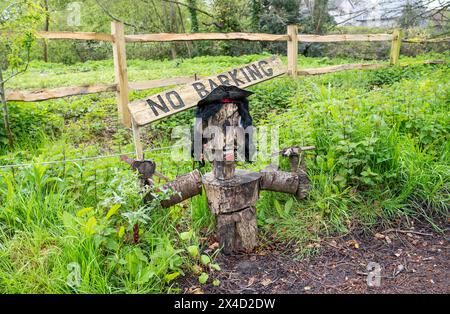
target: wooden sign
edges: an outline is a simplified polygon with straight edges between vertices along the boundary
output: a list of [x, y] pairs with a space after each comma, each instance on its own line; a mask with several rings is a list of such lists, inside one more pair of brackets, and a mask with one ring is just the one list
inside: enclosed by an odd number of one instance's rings
[[199, 101], [206, 96], [216, 87], [220, 85], [232, 85], [244, 88], [268, 80], [286, 73], [286, 68], [278, 57], [272, 56], [271, 58], [264, 59], [227, 71], [223, 73], [205, 78], [172, 90], [165, 91], [143, 100], [134, 101], [128, 105], [131, 115], [135, 122], [136, 126], [143, 126], [152, 122], [196, 106]]

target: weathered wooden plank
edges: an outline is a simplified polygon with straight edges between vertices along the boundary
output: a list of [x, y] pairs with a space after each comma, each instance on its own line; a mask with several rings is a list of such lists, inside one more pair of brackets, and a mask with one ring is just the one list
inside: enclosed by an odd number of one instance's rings
[[[125, 35], [126, 42], [157, 42], [180, 41], [211, 40], [233, 40], [256, 41], [288, 41], [290, 37], [286, 34], [282, 34], [278, 35], [274, 34], [258, 33], [239, 33], [236, 32], [232, 33], [169, 33], [143, 34]], [[388, 41], [394, 37], [390, 34], [346, 34], [324, 35], [315, 35], [299, 34], [297, 40], [308, 42], [331, 42], [354, 41]], [[66, 39], [79, 40], [114, 41], [113, 36], [109, 34], [89, 32], [76, 32], [54, 31], [44, 32], [38, 32], [38, 37], [49, 39]]]
[[424, 43], [434, 43], [449, 42], [450, 40], [450, 36], [446, 36], [448, 37], [436, 38], [414, 38], [402, 39], [402, 42], [405, 43], [415, 43], [419, 44]]
[[297, 25], [288, 25], [287, 30], [290, 39], [287, 43], [287, 47], [288, 69], [288, 74], [293, 77], [295, 78], [297, 76], [297, 72], [298, 50], [298, 29]]
[[[99, 84], [95, 85], [87, 85], [72, 87], [65, 87], [50, 89], [43, 89], [32, 91], [22, 91], [18, 90], [6, 91], [8, 101], [22, 101], [27, 102], [40, 101], [58, 98], [80, 95], [105, 92], [113, 92], [117, 90], [117, 84]], [[302, 69], [297, 71], [298, 75], [304, 76], [324, 74], [348, 70], [367, 69], [374, 69], [388, 67], [388, 64], [383, 63], [381, 64], [347, 64], [316, 68]], [[139, 82], [129, 82], [129, 88], [135, 90], [143, 90], [168, 86], [196, 82], [192, 77], [178, 77], [176, 78], [172, 78]], [[443, 60], [427, 60], [400, 65], [402, 66], [406, 66], [414, 64], [441, 64], [446, 62]]]
[[62, 39], [85, 40], [89, 40], [104, 41], [113, 42], [113, 36], [109, 34], [90, 32], [69, 32], [57, 31], [53, 31], [45, 32], [41, 31], [37, 32], [37, 36], [44, 39]]
[[286, 41], [289, 39], [288, 35], [281, 35], [258, 33], [159, 33], [155, 34], [149, 34], [127, 35], [125, 37], [126, 42], [157, 42], [180, 41], [211, 40], [233, 40], [256, 41]]
[[400, 51], [402, 39], [402, 31], [401, 29], [397, 29], [393, 31], [393, 36], [391, 44], [390, 57], [390, 64], [393, 65], [397, 65], [399, 60], [400, 55]]
[[124, 34], [124, 23], [115, 21], [110, 24], [111, 26], [112, 34], [114, 38], [113, 47], [113, 54], [115, 74], [115, 78], [117, 86], [117, 92], [118, 112], [119, 118], [124, 125], [131, 128], [131, 117], [128, 108], [129, 99], [128, 80], [126, 54]]
[[234, 85], [243, 88], [265, 81], [286, 73], [286, 68], [278, 57], [273, 56], [269, 58], [253, 62], [220, 74], [209, 77], [183, 86], [179, 88], [163, 92], [152, 96], [146, 99], [135, 101], [129, 104], [130, 113], [139, 127], [152, 122], [193, 107], [214, 88], [222, 84]]
[[117, 84], [100, 84], [98, 85], [88, 85], [73, 87], [66, 87], [51, 89], [44, 89], [32, 91], [13, 91], [7, 92], [7, 101], [23, 101], [27, 102], [40, 101], [71, 96], [88, 94], [104, 92], [113, 92], [117, 90]]
[[347, 34], [325, 35], [316, 35], [298, 34], [298, 40], [304, 42], [340, 42], [363, 41], [370, 41], [368, 42], [377, 41], [390, 41], [394, 35], [388, 34]]
[[[196, 81], [197, 80], [193, 77], [175, 77], [171, 78], [168, 78], [152, 80], [139, 82], [129, 82], [129, 88], [133, 90], [144, 90], [156, 88], [169, 86], [174, 85], [178, 85], [192, 83]], [[197, 79], [198, 81], [198, 76]]]
[[374, 69], [386, 67], [390, 66], [387, 64], [343, 64], [341, 65], [337, 65], [318, 68], [301, 69], [297, 73], [302, 76], [315, 75], [344, 71], [348, 70], [365, 69]]

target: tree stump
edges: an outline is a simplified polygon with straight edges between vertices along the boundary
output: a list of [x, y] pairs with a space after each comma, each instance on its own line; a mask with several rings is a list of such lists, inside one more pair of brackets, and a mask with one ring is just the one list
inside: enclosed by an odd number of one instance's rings
[[236, 170], [234, 177], [228, 180], [221, 180], [215, 177], [213, 172], [206, 174], [202, 179], [208, 201], [208, 206], [216, 217], [216, 224], [217, 236], [225, 254], [229, 254], [251, 250], [257, 245], [256, 211], [254, 205], [258, 199], [259, 195], [259, 185], [261, 174], [257, 173], [240, 170]]
[[251, 206], [235, 212], [219, 214], [216, 217], [216, 233], [223, 248], [223, 254], [232, 254], [240, 251], [251, 250], [257, 245], [257, 234], [256, 211], [255, 207]]

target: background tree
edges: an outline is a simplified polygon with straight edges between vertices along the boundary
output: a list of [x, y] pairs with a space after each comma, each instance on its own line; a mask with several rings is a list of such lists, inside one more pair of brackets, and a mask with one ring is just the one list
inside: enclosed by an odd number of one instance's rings
[[407, 1], [401, 9], [402, 14], [399, 21], [399, 25], [403, 28], [408, 28], [412, 27], [417, 26], [421, 23], [421, 18], [425, 13], [425, 8], [422, 3], [422, 1], [417, 1], [417, 0], [413, 2]]
[[260, 23], [261, 13], [262, 9], [261, 0], [252, 0], [250, 1], [251, 9], [251, 24], [250, 22], [251, 27], [250, 27], [252, 31], [258, 32], [260, 29]]
[[197, 5], [197, 1], [195, 0], [188, 0], [189, 9], [191, 25], [191, 32], [198, 32], [199, 30], [199, 25], [197, 15], [197, 11], [196, 9]]
[[9, 120], [9, 115], [5, 92], [5, 83], [14, 77], [27, 70], [30, 60], [30, 53], [35, 41], [37, 29], [40, 25], [44, 15], [40, 3], [34, 0], [15, 0], [10, 1], [3, 1], [0, 5], [0, 97], [2, 105], [4, 128], [7, 141], [11, 148], [14, 144], [13, 136]]
[[[292, 24], [298, 24], [300, 20], [300, 0], [262, 0], [261, 3], [262, 4], [259, 24], [261, 32], [276, 34], [285, 34], [287, 25]], [[265, 48], [273, 52], [280, 53], [286, 53], [286, 46], [284, 43], [268, 42], [263, 44]]]

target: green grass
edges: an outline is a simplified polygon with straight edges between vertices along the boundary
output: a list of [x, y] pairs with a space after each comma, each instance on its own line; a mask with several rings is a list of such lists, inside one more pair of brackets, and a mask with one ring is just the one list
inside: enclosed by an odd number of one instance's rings
[[[316, 145], [316, 152], [306, 154], [306, 163], [313, 188], [307, 199], [299, 201], [288, 195], [263, 191], [257, 204], [258, 222], [262, 243], [273, 240], [297, 243], [299, 258], [317, 251], [307, 244], [327, 235], [345, 232], [356, 226], [367, 229], [378, 223], [389, 223], [400, 217], [423, 217], [432, 224], [436, 217], [448, 217], [450, 180], [449, 141], [450, 70], [447, 64], [400, 67], [370, 71], [352, 71], [295, 79], [283, 77], [254, 86], [250, 106], [256, 124], [279, 128], [280, 146]], [[178, 291], [174, 279], [189, 272], [210, 272], [208, 284], [214, 279], [213, 262], [203, 266], [195, 248], [203, 249], [209, 244], [203, 240], [212, 233], [214, 220], [208, 209], [204, 194], [169, 209], [158, 208], [156, 201], [144, 206], [136, 176], [117, 156], [95, 160], [0, 169], [0, 293], [153, 293]], [[111, 92], [36, 103], [11, 103], [13, 129], [17, 143], [13, 149], [1, 145], [0, 165], [61, 160], [134, 151], [130, 132], [119, 124], [115, 115], [115, 97]], [[38, 63], [32, 64], [30, 71], [11, 82], [8, 88], [41, 88], [113, 81], [111, 61], [98, 61], [72, 66]], [[138, 80], [198, 74], [207, 75], [263, 57], [256, 55], [241, 57], [201, 57], [190, 60], [166, 61], [129, 61], [131, 80]], [[173, 126], [191, 123], [192, 111], [187, 111], [146, 128], [143, 137], [147, 146], [171, 146], [170, 133]], [[146, 153], [147, 157], [156, 161], [159, 170], [171, 178], [193, 170], [191, 161], [177, 162], [170, 159], [170, 149]], [[299, 58], [301, 68], [353, 62], [358, 60]], [[426, 59], [449, 59], [448, 55], [433, 54], [414, 59], [404, 57], [403, 63]], [[140, 229], [139, 244], [133, 244], [133, 227], [138, 221]], [[268, 162], [260, 160], [242, 167], [260, 170]], [[156, 93], [158, 89], [131, 94], [133, 99]], [[76, 266], [80, 269], [79, 286], [67, 284], [78, 280]], [[287, 170], [287, 161], [280, 163]]]

